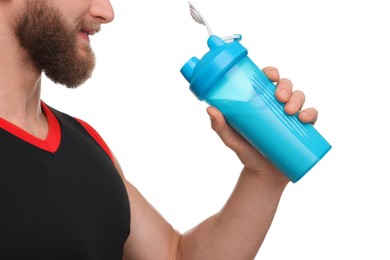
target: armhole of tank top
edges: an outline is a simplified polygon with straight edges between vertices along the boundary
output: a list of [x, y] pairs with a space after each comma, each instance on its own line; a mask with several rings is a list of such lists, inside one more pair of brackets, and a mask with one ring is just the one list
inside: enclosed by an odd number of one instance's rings
[[94, 128], [84, 121], [78, 118], [75, 118], [85, 129], [94, 139], [102, 148], [106, 153], [114, 164], [115, 164], [114, 156], [113, 155], [110, 149], [106, 143], [96, 130]]

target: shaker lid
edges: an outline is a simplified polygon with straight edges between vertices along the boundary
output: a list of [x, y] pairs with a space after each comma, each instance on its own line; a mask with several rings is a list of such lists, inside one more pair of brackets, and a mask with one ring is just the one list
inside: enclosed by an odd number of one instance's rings
[[217, 80], [218, 80], [232, 67], [248, 53], [247, 49], [240, 44], [238, 40], [241, 40], [241, 35], [237, 35], [232, 42], [226, 42], [222, 39], [212, 34], [208, 39], [207, 44], [210, 49], [200, 60], [194, 56], [184, 64], [180, 71], [185, 78], [190, 84], [191, 91], [201, 100], [203, 100]]

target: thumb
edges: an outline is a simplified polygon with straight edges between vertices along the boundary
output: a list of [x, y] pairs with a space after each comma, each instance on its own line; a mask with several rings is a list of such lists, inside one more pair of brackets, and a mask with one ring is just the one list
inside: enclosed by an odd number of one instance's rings
[[239, 148], [241, 142], [242, 144], [242, 137], [229, 126], [226, 121], [224, 117], [220, 111], [216, 108], [211, 106], [207, 108], [207, 112], [209, 116], [211, 121], [211, 125], [212, 129], [216, 132], [221, 139], [225, 145], [234, 151], [237, 151]]

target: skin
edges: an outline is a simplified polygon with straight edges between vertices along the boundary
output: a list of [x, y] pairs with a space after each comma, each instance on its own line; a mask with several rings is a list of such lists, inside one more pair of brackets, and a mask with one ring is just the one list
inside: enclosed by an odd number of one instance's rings
[[[227, 125], [221, 113], [215, 107], [208, 107], [207, 112], [210, 117], [211, 127], [226, 145], [236, 153], [243, 166], [235, 188], [223, 208], [192, 229], [182, 234], [175, 230], [125, 177], [117, 160], [116, 165], [126, 187], [130, 202], [132, 215], [131, 224], [131, 233], [124, 247], [124, 259], [249, 259], [254, 258], [265, 238], [276, 212], [282, 193], [289, 182], [287, 178], [270, 163], [247, 142]], [[19, 47], [12, 29], [13, 22], [23, 8], [24, 0], [0, 0], [0, 117], [18, 126], [36, 137], [44, 139], [48, 132], [48, 125], [40, 106], [41, 78], [42, 71], [37, 68], [23, 49]], [[114, 18], [114, 13], [109, 0], [47, 0], [51, 4], [60, 9], [67, 22], [72, 24], [84, 19], [100, 25], [111, 22]], [[300, 91], [293, 91], [293, 86], [290, 80], [281, 78], [277, 69], [272, 67], [262, 69], [277, 86], [275, 97], [285, 104], [285, 111], [290, 114], [299, 113], [299, 119], [306, 123], [315, 122], [318, 116], [317, 110], [313, 108], [302, 109], [306, 96]], [[81, 56], [91, 39], [80, 32], [77, 39]]]

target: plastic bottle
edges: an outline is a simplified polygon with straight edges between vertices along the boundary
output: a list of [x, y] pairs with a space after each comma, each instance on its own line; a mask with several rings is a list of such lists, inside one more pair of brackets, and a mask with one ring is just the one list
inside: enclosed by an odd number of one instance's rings
[[200, 60], [194, 57], [187, 61], [180, 71], [190, 85], [191, 90], [199, 100], [204, 101], [220, 110], [229, 124], [287, 176], [294, 183], [301, 179], [332, 147], [311, 124], [305, 124], [299, 121], [296, 115], [289, 115], [284, 112], [284, 104], [277, 101], [274, 95], [276, 87], [248, 56], [248, 50], [240, 44], [241, 36], [233, 38], [233, 42], [227, 42], [212, 34], [208, 39], [207, 43], [210, 49]]

